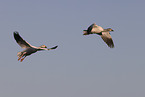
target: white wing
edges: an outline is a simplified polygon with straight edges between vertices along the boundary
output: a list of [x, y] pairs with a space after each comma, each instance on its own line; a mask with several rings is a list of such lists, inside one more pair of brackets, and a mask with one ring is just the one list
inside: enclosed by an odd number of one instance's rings
[[32, 47], [29, 43], [24, 40], [23, 39], [19, 34], [18, 32], [14, 32], [14, 37], [17, 43], [23, 48], [28, 48]]

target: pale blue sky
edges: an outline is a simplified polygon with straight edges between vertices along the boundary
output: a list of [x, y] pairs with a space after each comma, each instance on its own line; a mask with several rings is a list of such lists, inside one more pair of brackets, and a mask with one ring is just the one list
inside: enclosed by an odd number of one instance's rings
[[[0, 96], [3, 97], [145, 97], [145, 35], [144, 31], [145, 25], [145, 0], [28, 0], [0, 0], [0, 41], [1, 47], [0, 54]], [[39, 52], [28, 57], [22, 62], [17, 61], [17, 52], [23, 50], [15, 41], [13, 37], [13, 31], [18, 31], [23, 38], [33, 45], [38, 46], [45, 44], [48, 48], [56, 45], [60, 46], [56, 50]], [[95, 23], [105, 28], [111, 27], [115, 31], [111, 33], [116, 48], [110, 49], [98, 35], [82, 36], [83, 32], [81, 32], [93, 23]]]

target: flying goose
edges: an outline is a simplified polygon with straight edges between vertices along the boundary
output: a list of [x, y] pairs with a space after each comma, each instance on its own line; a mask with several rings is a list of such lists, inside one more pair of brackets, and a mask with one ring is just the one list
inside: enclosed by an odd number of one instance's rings
[[110, 28], [104, 29], [100, 26], [96, 25], [96, 23], [95, 23], [91, 25], [90, 25], [87, 30], [84, 30], [83, 32], [84, 34], [82, 35], [96, 34], [100, 35], [101, 37], [104, 41], [105, 43], [106, 41], [106, 43], [110, 48], [114, 48], [114, 44], [110, 34], [109, 32], [112, 31], [114, 31]]
[[48, 49], [45, 45], [39, 46], [41, 47], [36, 47], [29, 44], [27, 41], [23, 40], [23, 39], [19, 34], [17, 31], [13, 32], [14, 38], [19, 45], [24, 49], [26, 49], [21, 52], [18, 52], [17, 54], [18, 58], [18, 62], [20, 60], [21, 63], [27, 55], [28, 56], [32, 54], [33, 53], [38, 52], [36, 51], [49, 50], [56, 49], [58, 46], [53, 47]]

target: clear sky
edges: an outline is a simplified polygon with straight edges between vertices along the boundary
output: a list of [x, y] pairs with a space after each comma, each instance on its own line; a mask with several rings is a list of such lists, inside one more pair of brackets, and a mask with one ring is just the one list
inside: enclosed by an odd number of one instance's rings
[[[0, 43], [1, 47], [0, 54], [0, 96], [3, 97], [145, 97], [145, 22], [145, 0], [0, 0]], [[35, 46], [39, 46], [43, 44], [49, 47], [57, 45], [60, 46], [55, 50], [38, 52], [28, 57], [22, 62], [17, 61], [17, 52], [22, 51], [21, 47], [16, 42], [13, 37], [13, 31], [18, 31], [23, 38], [31, 44]], [[115, 47], [112, 49], [107, 46], [99, 36], [95, 35], [83, 36], [83, 30], [93, 23], [95, 23], [105, 28], [111, 27], [114, 31], [111, 35], [114, 41]]]

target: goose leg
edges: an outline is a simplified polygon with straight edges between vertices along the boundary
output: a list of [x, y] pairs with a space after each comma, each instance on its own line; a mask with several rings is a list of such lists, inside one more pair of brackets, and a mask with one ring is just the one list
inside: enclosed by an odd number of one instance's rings
[[21, 60], [20, 62], [22, 62], [25, 58], [27, 56], [24, 56]]
[[18, 61], [21, 59], [26, 52], [24, 52], [18, 59]]
[[22, 58], [22, 54], [18, 59], [18, 61]]

